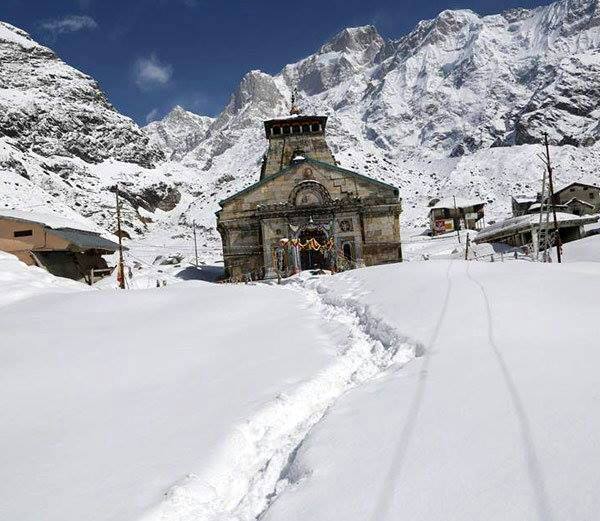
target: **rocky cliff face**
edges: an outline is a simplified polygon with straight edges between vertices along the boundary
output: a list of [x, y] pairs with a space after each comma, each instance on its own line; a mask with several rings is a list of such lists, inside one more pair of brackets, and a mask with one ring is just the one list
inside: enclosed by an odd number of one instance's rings
[[[491, 16], [480, 16], [468, 10], [444, 11], [432, 20], [420, 22], [411, 33], [395, 41], [385, 41], [372, 26], [345, 29], [313, 55], [297, 63], [285, 66], [274, 78], [257, 70], [248, 73], [194, 155], [198, 160], [208, 160], [207, 153], [222, 154], [243, 131], [259, 124], [260, 120], [284, 112], [292, 88], [297, 87], [305, 110], [329, 114], [337, 134], [346, 135], [351, 145], [367, 140], [385, 152], [421, 152], [425, 149], [438, 157], [457, 156], [496, 146], [508, 146], [537, 142], [546, 130], [555, 144], [590, 145], [598, 140], [597, 114], [599, 71], [600, 20], [597, 1], [592, 0], [563, 0], [554, 4], [531, 10], [514, 10]], [[222, 133], [229, 133], [232, 139], [223, 139]], [[346, 146], [341, 137], [339, 148]]]
[[197, 115], [184, 109], [180, 106], [176, 106], [165, 118], [160, 121], [155, 121], [148, 124], [144, 129], [150, 139], [150, 143], [164, 151], [168, 159], [173, 160], [180, 160], [190, 151], [196, 148], [206, 136], [208, 130], [214, 119], [210, 117]]
[[89, 163], [98, 163], [108, 158], [134, 163], [149, 167], [165, 157], [159, 148], [150, 146], [148, 136], [142, 132], [133, 121], [117, 112], [108, 102], [97, 84], [93, 79], [62, 62], [51, 50], [34, 42], [27, 33], [4, 23], [0, 23], [0, 136], [8, 139], [21, 151], [35, 153], [43, 157], [77, 157]]
[[66, 214], [78, 213], [111, 230], [114, 228], [114, 196], [110, 188], [119, 181], [123, 195], [133, 203], [125, 208], [127, 227], [131, 233], [142, 232], [147, 228], [138, 210], [159, 207], [164, 204], [155, 200], [162, 194], [172, 203], [177, 194], [174, 186], [169, 187], [162, 171], [165, 155], [133, 121], [115, 110], [93, 79], [61, 61], [53, 51], [33, 41], [27, 33], [8, 24], [0, 22], [0, 208], [18, 208]]

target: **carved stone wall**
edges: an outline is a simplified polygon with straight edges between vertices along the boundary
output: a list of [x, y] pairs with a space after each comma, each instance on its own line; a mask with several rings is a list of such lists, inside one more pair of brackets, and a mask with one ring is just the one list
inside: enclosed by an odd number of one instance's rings
[[[320, 227], [328, 238], [333, 236], [336, 252], [342, 261], [345, 244], [351, 267], [401, 261], [399, 216], [402, 209], [395, 188], [334, 167], [303, 161], [283, 172], [262, 181], [222, 203], [222, 208], [218, 213], [218, 227], [223, 240], [225, 266], [229, 277], [240, 279], [250, 275], [255, 278], [276, 276], [275, 252], [282, 239], [297, 238], [302, 230], [308, 227]], [[345, 268], [349, 264], [339, 264]]]

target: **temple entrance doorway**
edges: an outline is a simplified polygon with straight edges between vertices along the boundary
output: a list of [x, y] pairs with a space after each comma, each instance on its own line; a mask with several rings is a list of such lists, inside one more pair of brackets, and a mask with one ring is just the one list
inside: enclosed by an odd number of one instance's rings
[[[300, 258], [301, 270], [322, 269], [329, 269], [327, 261], [323, 252], [305, 248], [300, 251]], [[326, 235], [323, 231], [316, 229], [309, 229], [301, 232], [299, 236], [300, 242], [304, 244], [311, 239], [315, 239], [320, 245], [324, 245], [327, 241]]]

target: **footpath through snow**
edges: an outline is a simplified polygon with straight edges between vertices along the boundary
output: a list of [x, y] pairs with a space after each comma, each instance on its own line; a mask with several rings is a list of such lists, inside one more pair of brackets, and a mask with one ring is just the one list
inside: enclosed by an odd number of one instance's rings
[[295, 455], [311, 430], [323, 417], [327, 410], [347, 391], [382, 374], [393, 365], [400, 367], [420, 352], [419, 346], [403, 337], [373, 314], [368, 307], [348, 295], [340, 298], [328, 295], [323, 288], [320, 277], [305, 277], [288, 280], [287, 288], [292, 289], [323, 322], [338, 354], [331, 364], [290, 392], [280, 394], [253, 417], [237, 426], [210, 465], [200, 475], [193, 475], [170, 490], [164, 502], [147, 517], [148, 521], [210, 521], [251, 521], [261, 518], [273, 502], [291, 486], [301, 482], [305, 475], [294, 466]]
[[301, 480], [304, 474], [291, 471], [295, 455], [312, 428], [339, 397], [352, 388], [410, 360], [419, 348], [382, 322], [357, 300], [330, 298], [321, 290], [323, 277], [299, 279], [284, 288], [265, 285], [224, 286], [194, 282], [150, 290], [121, 292], [116, 290], [89, 291], [81, 285], [59, 284], [61, 280], [28, 268], [7, 258], [5, 280], [33, 282], [34, 290], [18, 301], [21, 294], [10, 290], [0, 320], [0, 328], [9, 340], [0, 346], [2, 361], [0, 395], [11, 398], [0, 406], [0, 414], [6, 421], [0, 435], [0, 445], [12, 448], [2, 455], [0, 518], [37, 521], [41, 514], [46, 521], [161, 519], [166, 520], [254, 520], [261, 516], [286, 488]]
[[[600, 428], [600, 382], [598, 378], [600, 263], [544, 264], [524, 262], [493, 263], [453, 261], [415, 262], [357, 270], [334, 276], [300, 277], [279, 288], [263, 284], [231, 286], [192, 282], [144, 291], [84, 291], [6, 259], [0, 329], [9, 341], [1, 342], [0, 395], [9, 398], [0, 405], [2, 458], [0, 469], [0, 518], [28, 521], [134, 521], [306, 521], [373, 521], [421, 519], [445, 521], [589, 520], [600, 511], [600, 460], [595, 434]], [[24, 294], [9, 288], [17, 280], [30, 281], [13, 287], [30, 287]]]

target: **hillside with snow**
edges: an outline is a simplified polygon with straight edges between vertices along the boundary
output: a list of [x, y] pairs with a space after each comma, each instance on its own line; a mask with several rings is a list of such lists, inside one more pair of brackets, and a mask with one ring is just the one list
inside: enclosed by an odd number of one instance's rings
[[600, 8], [593, 0], [562, 0], [532, 10], [519, 9], [485, 17], [468, 10], [442, 11], [435, 19], [420, 22], [409, 34], [387, 41], [371, 26], [345, 29], [307, 58], [284, 66], [276, 76], [256, 70], [246, 73], [224, 110], [215, 118], [193, 114], [178, 106], [162, 120], [142, 128], [116, 111], [93, 79], [65, 64], [49, 49], [35, 42], [24, 32], [7, 24], [0, 25], [0, 110], [0, 208], [34, 208], [66, 215], [73, 211], [114, 232], [114, 187], [117, 182], [125, 203], [125, 229], [132, 237], [164, 250], [184, 249], [189, 254], [192, 220], [199, 225], [201, 257], [216, 258], [221, 247], [213, 216], [220, 200], [257, 181], [266, 147], [261, 121], [288, 113], [292, 89], [296, 87], [303, 112], [329, 115], [328, 137], [339, 165], [399, 186], [404, 208], [402, 222], [405, 229], [425, 225], [429, 200], [447, 194], [488, 200], [487, 220], [496, 220], [509, 212], [510, 194], [537, 192], [543, 168], [537, 156], [542, 132], [549, 132], [557, 186], [576, 180], [597, 184], [600, 161], [597, 88], [600, 81]]

